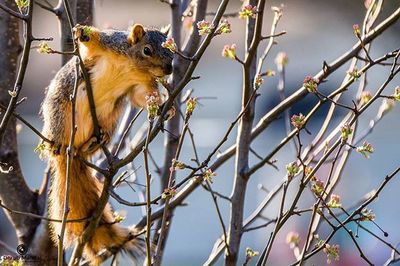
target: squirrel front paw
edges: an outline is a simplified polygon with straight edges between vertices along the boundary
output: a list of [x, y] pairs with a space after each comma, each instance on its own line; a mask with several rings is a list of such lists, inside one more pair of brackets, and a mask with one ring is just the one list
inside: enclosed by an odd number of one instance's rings
[[100, 140], [98, 140], [96, 136], [91, 137], [91, 138], [82, 145], [79, 149], [79, 153], [84, 154], [91, 154], [98, 150], [102, 145], [107, 144], [110, 140], [111, 138], [109, 134], [101, 130]]
[[174, 106], [172, 106], [167, 112], [165, 118], [166, 121], [170, 120], [171, 118], [175, 116], [176, 112], [176, 110]]
[[92, 27], [78, 24], [73, 28], [74, 38], [82, 42], [86, 42], [90, 41]]
[[[176, 112], [176, 108], [173, 106], [164, 114], [163, 119], [164, 121], [168, 121], [169, 120], [173, 117], [175, 116]], [[165, 102], [161, 104], [158, 110], [158, 111], [157, 115], [161, 115], [162, 114], [161, 112], [163, 109], [165, 105]]]
[[53, 154], [55, 155], [59, 155], [61, 154], [61, 150], [62, 146], [61, 144], [52, 144], [51, 147], [51, 149], [50, 149]]

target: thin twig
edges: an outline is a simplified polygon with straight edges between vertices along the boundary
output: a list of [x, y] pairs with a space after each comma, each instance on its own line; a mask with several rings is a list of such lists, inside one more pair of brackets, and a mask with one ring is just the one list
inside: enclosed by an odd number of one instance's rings
[[146, 143], [143, 149], [144, 161], [145, 170], [146, 182], [146, 212], [148, 219], [147, 218], [146, 235], [145, 239], [146, 243], [146, 249], [147, 265], [151, 266], [152, 265], [151, 242], [151, 226], [152, 226], [150, 218], [151, 216], [151, 193], [150, 189], [151, 185], [151, 175], [149, 169], [148, 158], [147, 153], [150, 135], [153, 125], [153, 120], [149, 118], [149, 125], [147, 134], [146, 139]]
[[283, 32], [276, 33], [261, 37], [261, 40], [264, 40], [272, 38], [281, 36], [287, 33], [286, 31], [281, 31]]
[[[322, 157], [314, 168], [310, 172], [301, 184], [289, 209], [284, 216], [281, 221], [278, 221], [274, 233], [280, 229], [293, 214], [293, 210], [295, 210], [297, 204], [303, 191], [307, 184], [310, 180], [315, 174], [318, 169], [323, 165], [323, 163], [329, 156], [342, 142], [340, 137], [328, 150]], [[387, 86], [400, 71], [400, 68], [395, 68], [396, 63], [397, 65], [397, 60], [400, 55], [400, 51], [398, 51], [394, 59], [393, 65], [391, 69], [390, 74], [380, 87], [376, 93], [371, 99], [370, 101], [360, 108], [359, 112], [357, 112], [349, 122], [349, 126], [355, 123], [360, 115], [380, 96], [383, 91]], [[266, 262], [273, 243], [271, 240], [266, 246], [259, 260], [263, 264], [267, 263]]]
[[1, 9], [6, 12], [12, 16], [22, 20], [25, 21], [29, 20], [30, 15], [28, 11], [28, 15], [24, 15], [18, 12], [13, 10], [5, 5], [6, 4], [0, 3], [0, 9]]
[[126, 138], [133, 125], [142, 112], [143, 110], [143, 108], [141, 108], [136, 114], [134, 117], [129, 123], [122, 135], [120, 139], [116, 149], [114, 153], [114, 156], [118, 156], [119, 153]]
[[[61, 223], [63, 221], [60, 219], [56, 219], [50, 218], [33, 213], [19, 211], [11, 209], [10, 208], [6, 206], [0, 201], [0, 207], [1, 207], [7, 211], [14, 214], [22, 215], [38, 219], [45, 220], [45, 221]], [[66, 223], [86, 222], [90, 220], [92, 218], [88, 217], [90, 218], [82, 218], [66, 220]]]
[[[53, 144], [54, 142], [46, 137], [37, 129], [30, 123], [22, 117], [19, 113], [13, 112], [12, 115], [22, 122], [24, 124], [29, 128], [44, 141], [50, 144]], [[7, 108], [1, 104], [0, 105], [0, 109], [5, 110], [7, 110]]]

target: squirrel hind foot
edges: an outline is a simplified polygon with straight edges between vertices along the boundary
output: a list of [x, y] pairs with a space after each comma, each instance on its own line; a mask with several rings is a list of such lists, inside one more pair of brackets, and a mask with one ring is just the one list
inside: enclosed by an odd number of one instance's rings
[[90, 242], [85, 246], [84, 255], [93, 265], [98, 265], [111, 256], [119, 254], [127, 254], [132, 261], [137, 265], [144, 259], [146, 252], [145, 243], [144, 239], [138, 236], [135, 229], [131, 229], [114, 225], [112, 226], [101, 226], [97, 228], [95, 234]]
[[140, 233], [139, 235], [136, 228], [132, 227], [133, 228], [123, 228], [128, 230], [128, 233], [123, 244], [119, 247], [115, 247], [116, 249], [114, 250], [115, 254], [121, 251], [129, 256], [132, 261], [137, 262], [145, 258], [146, 252], [146, 244], [144, 238], [142, 238]]
[[133, 240], [131, 240], [127, 242], [124, 246], [122, 246], [121, 250], [129, 256], [131, 260], [137, 262], [144, 259], [146, 254], [146, 248], [145, 243], [146, 245], [144, 238], [137, 237]]

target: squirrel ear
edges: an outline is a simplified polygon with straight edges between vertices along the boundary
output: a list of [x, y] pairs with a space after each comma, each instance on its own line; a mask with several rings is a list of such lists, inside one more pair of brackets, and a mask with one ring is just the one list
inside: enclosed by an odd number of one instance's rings
[[170, 31], [171, 27], [171, 24], [167, 24], [169, 25], [166, 25], [162, 27], [161, 26], [160, 32], [164, 34], [164, 35], [168, 35]]
[[129, 32], [128, 41], [131, 44], [135, 44], [139, 42], [143, 37], [145, 35], [145, 31], [142, 25], [140, 24], [135, 24], [132, 29], [130, 33]]

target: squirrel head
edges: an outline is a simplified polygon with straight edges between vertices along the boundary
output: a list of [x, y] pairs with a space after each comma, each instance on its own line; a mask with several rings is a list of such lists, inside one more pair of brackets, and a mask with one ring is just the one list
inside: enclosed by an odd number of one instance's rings
[[162, 42], [166, 41], [166, 35], [161, 32], [161, 31], [149, 29], [145, 29], [141, 24], [135, 24], [130, 31], [128, 35], [128, 43], [130, 44], [129, 55], [133, 57], [137, 67], [144, 71], [148, 71], [152, 75], [155, 77], [161, 77], [172, 73], [172, 65], [173, 55], [171, 51], [167, 49], [162, 47]]

